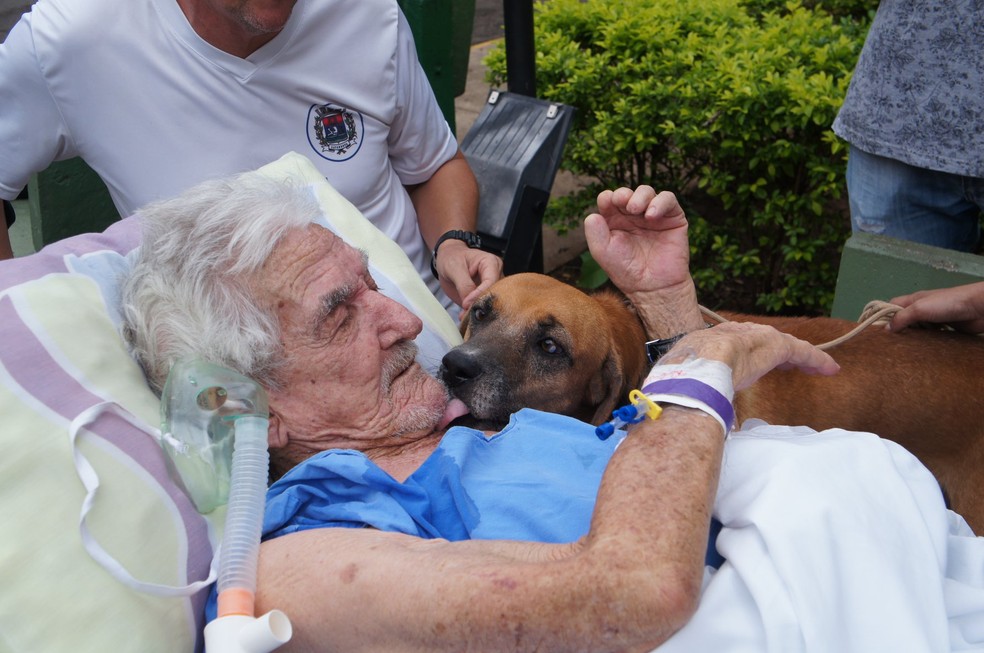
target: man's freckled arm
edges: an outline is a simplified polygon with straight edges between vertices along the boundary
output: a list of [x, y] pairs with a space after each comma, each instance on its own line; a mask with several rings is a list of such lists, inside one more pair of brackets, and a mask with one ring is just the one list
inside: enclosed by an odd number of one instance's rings
[[295, 635], [288, 650], [393, 651], [493, 650], [504, 651], [650, 650], [682, 626], [695, 610], [709, 518], [723, 442], [719, 425], [696, 411], [669, 407], [662, 420], [641, 424], [619, 448], [605, 473], [590, 534], [575, 544], [556, 545], [503, 541], [445, 542], [365, 529], [317, 529], [289, 535], [263, 543], [260, 568], [259, 610], [284, 609], [295, 625]]
[[632, 304], [640, 319], [649, 338], [666, 338], [682, 333], [688, 333], [703, 328], [704, 322], [697, 299], [696, 290], [692, 281], [689, 279], [676, 287], [648, 293], [637, 292], [632, 299]]

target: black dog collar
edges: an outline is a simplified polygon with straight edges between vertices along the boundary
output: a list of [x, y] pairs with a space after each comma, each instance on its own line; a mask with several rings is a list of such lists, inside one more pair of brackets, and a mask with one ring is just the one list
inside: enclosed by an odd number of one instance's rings
[[654, 364], [663, 356], [681, 339], [687, 334], [681, 333], [668, 338], [655, 339], [645, 343], [646, 353], [650, 363]]
[[[647, 357], [650, 363], [654, 364], [663, 356], [680, 340], [689, 332], [683, 332], [667, 338], [660, 338], [649, 341], [645, 343]], [[709, 328], [714, 325], [705, 323], [705, 328]]]

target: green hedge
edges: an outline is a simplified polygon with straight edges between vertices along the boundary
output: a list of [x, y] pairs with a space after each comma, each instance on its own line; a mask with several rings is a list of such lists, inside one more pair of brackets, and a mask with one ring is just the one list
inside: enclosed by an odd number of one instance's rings
[[[694, 275], [705, 305], [749, 311], [819, 313], [830, 310], [840, 250], [849, 232], [844, 183], [846, 148], [830, 130], [861, 47], [871, 11], [865, 4], [838, 0], [834, 17], [819, 3], [808, 9], [797, 3], [743, 3], [732, 0], [549, 0], [535, 5], [537, 95], [578, 108], [563, 167], [594, 182], [588, 190], [552, 208], [549, 216], [561, 230], [565, 225], [556, 214], [581, 218], [599, 189], [644, 184], [676, 191], [690, 217]], [[486, 59], [490, 83], [505, 83], [505, 52], [497, 47]]]

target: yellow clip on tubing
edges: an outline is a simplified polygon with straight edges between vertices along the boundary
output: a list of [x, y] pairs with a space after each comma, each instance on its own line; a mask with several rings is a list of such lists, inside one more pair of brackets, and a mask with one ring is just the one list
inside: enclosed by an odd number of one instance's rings
[[630, 402], [640, 410], [645, 408], [645, 414], [649, 419], [656, 420], [661, 416], [662, 408], [639, 390], [632, 390], [629, 395]]

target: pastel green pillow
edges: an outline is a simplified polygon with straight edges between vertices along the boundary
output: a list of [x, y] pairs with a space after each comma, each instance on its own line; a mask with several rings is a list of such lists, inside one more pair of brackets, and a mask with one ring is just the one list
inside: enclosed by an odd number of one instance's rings
[[[109, 399], [150, 426], [159, 423], [159, 404], [118, 336], [97, 282], [82, 273], [53, 273], [7, 290], [0, 297], [0, 410], [4, 420], [0, 435], [0, 519], [6, 535], [0, 541], [0, 574], [4, 588], [0, 595], [0, 651], [191, 651], [197, 648], [202, 598], [157, 598], [133, 591], [109, 575], [82, 547], [78, 516], [86, 493], [76, 472], [68, 431], [70, 420], [87, 408]], [[169, 478], [160, 448], [149, 434], [110, 413], [102, 413], [79, 435], [78, 446], [98, 474], [101, 485], [87, 523], [92, 535], [140, 581], [180, 586], [207, 576], [211, 554], [206, 521]]]

